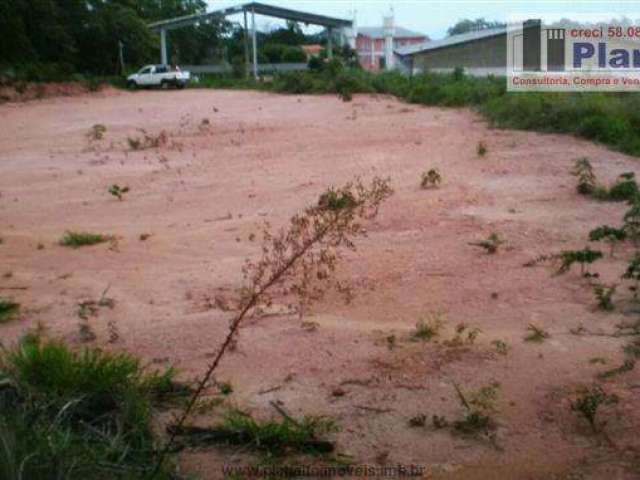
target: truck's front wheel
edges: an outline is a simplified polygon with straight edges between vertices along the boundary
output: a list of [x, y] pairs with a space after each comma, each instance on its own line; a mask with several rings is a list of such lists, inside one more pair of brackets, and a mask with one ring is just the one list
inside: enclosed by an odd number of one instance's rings
[[131, 90], [136, 90], [138, 85], [137, 84], [135, 81], [131, 80], [127, 82], [127, 88]]

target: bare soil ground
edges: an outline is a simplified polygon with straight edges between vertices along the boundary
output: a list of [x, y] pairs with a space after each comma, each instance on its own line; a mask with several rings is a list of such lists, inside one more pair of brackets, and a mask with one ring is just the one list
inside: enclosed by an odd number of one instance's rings
[[[638, 369], [610, 378], [604, 386], [620, 400], [602, 411], [610, 441], [593, 433], [568, 407], [577, 389], [594, 382], [598, 373], [622, 364], [625, 338], [611, 337], [616, 324], [637, 319], [625, 288], [621, 287], [616, 312], [596, 311], [591, 285], [576, 270], [557, 277], [550, 266], [522, 267], [538, 254], [583, 247], [589, 230], [602, 224], [619, 225], [626, 205], [598, 202], [578, 195], [569, 171], [576, 157], [589, 156], [601, 181], [612, 181], [625, 170], [639, 173], [638, 160], [568, 136], [492, 130], [472, 111], [409, 106], [389, 97], [359, 96], [347, 104], [332, 96], [283, 96], [253, 92], [190, 90], [178, 92], [113, 92], [0, 105], [0, 237], [0, 293], [23, 304], [22, 319], [0, 326], [3, 344], [42, 322], [51, 334], [79, 343], [78, 303], [99, 299], [106, 288], [116, 304], [88, 318], [98, 346], [134, 352], [153, 365], [174, 363], [186, 380], [199, 374], [221, 341], [232, 313], [224, 310], [224, 300], [241, 285], [243, 260], [259, 255], [259, 245], [246, 240], [262, 220], [283, 226], [291, 215], [314, 201], [329, 185], [339, 185], [355, 177], [390, 176], [395, 192], [354, 252], [347, 255], [338, 274], [358, 286], [356, 299], [348, 306], [332, 295], [314, 307], [304, 329], [297, 316], [282, 310], [251, 320], [241, 332], [237, 350], [225, 359], [218, 378], [234, 385], [230, 402], [263, 417], [277, 415], [269, 403], [278, 400], [293, 415], [329, 415], [343, 428], [332, 437], [343, 457], [359, 464], [423, 464], [426, 478], [468, 479], [637, 478], [640, 378]], [[492, 438], [462, 436], [430, 425], [434, 413], [455, 421], [465, 414], [452, 384], [469, 391], [499, 381], [498, 428]], [[255, 457], [229, 449], [213, 448], [181, 455], [185, 468], [207, 479], [221, 478], [221, 464], [255, 463]], [[75, 249], [57, 245], [66, 229], [115, 234], [116, 242]], [[409, 341], [417, 320], [432, 312], [440, 312], [447, 321], [436, 342]], [[605, 282], [616, 282], [631, 251], [627, 246], [595, 266]], [[168, 142], [158, 148], [131, 151], [127, 138], [142, 138], [141, 127], [154, 136], [165, 130]], [[446, 346], [461, 321], [482, 331], [473, 345]], [[468, 244], [497, 231], [508, 243], [494, 256]], [[420, 190], [420, 173], [434, 166], [440, 170], [444, 181], [438, 189]], [[552, 337], [540, 344], [522, 341], [530, 322], [545, 328]], [[85, 136], [94, 123], [108, 127], [104, 139], [92, 142]], [[106, 191], [111, 184], [128, 185], [131, 191], [120, 202]], [[426, 427], [409, 428], [408, 419], [420, 413], [428, 416]], [[508, 355], [496, 353], [495, 339], [508, 343]], [[481, 158], [475, 152], [479, 140], [488, 144], [488, 154]], [[581, 324], [588, 334], [569, 333]], [[607, 365], [589, 362], [601, 356]]]

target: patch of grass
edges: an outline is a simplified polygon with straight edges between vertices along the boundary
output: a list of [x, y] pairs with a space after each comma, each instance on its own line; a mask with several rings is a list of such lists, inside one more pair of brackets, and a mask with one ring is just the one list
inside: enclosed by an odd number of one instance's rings
[[603, 365], [607, 363], [606, 359], [602, 357], [593, 357], [589, 359], [589, 363], [592, 364], [601, 364]]
[[602, 258], [603, 256], [602, 252], [598, 250], [592, 250], [589, 246], [581, 250], [568, 250], [562, 251], [559, 255], [559, 257], [561, 264], [557, 272], [559, 274], [565, 273], [569, 271], [574, 263], [579, 263], [581, 267], [581, 274], [584, 275], [588, 272], [588, 266], [597, 260]]
[[635, 174], [631, 172], [629, 173], [624, 173], [620, 175], [615, 184], [610, 187], [608, 191], [607, 199], [611, 201], [630, 201], [638, 195], [638, 186], [635, 180]]
[[432, 188], [436, 187], [440, 185], [442, 181], [442, 177], [438, 169], [431, 169], [426, 172], [423, 172], [421, 178], [421, 188], [425, 189]]
[[486, 143], [484, 141], [480, 141], [477, 146], [476, 150], [477, 154], [479, 157], [483, 157], [487, 154], [488, 150]]
[[462, 420], [459, 420], [453, 423], [453, 427], [458, 431], [462, 433], [471, 434], [488, 431], [494, 427], [494, 422], [492, 416], [497, 410], [497, 398], [500, 385], [496, 382], [490, 385], [482, 387], [477, 390], [463, 392], [458, 386], [454, 384], [459, 399], [466, 412]]
[[604, 225], [590, 231], [589, 236], [589, 241], [604, 241], [610, 244], [610, 256], [613, 256], [614, 252], [614, 248], [617, 243], [622, 242], [628, 238], [624, 228], [616, 228]]
[[105, 134], [107, 130], [106, 126], [102, 124], [96, 124], [91, 127], [91, 128], [87, 134], [87, 137], [92, 141], [98, 141], [103, 139]]
[[595, 386], [590, 388], [586, 388], [581, 391], [579, 396], [571, 403], [571, 410], [586, 419], [594, 432], [599, 432], [603, 426], [597, 422], [597, 413], [600, 407], [607, 404], [614, 403], [617, 399], [615, 396], [607, 394], [601, 386]]
[[16, 318], [19, 313], [20, 309], [20, 304], [8, 299], [2, 298], [0, 296], [0, 323], [6, 323]]
[[528, 342], [541, 343], [547, 339], [550, 338], [550, 334], [542, 328], [537, 326], [533, 324], [529, 324], [527, 327], [528, 334], [525, 336], [524, 340]]
[[280, 457], [289, 452], [309, 454], [319, 454], [330, 453], [334, 448], [332, 443], [321, 439], [321, 436], [338, 430], [335, 422], [324, 417], [306, 416], [301, 419], [297, 419], [287, 416], [281, 420], [258, 420], [249, 414], [237, 409], [231, 409], [226, 414], [221, 424], [211, 428], [185, 427], [175, 432], [192, 444], [218, 444], [241, 445], [267, 454], [273, 457]]
[[426, 415], [422, 414], [417, 414], [409, 419], [408, 423], [410, 427], [414, 428], [423, 427], [426, 425], [426, 421], [427, 419]]
[[494, 346], [497, 352], [498, 353], [502, 355], [507, 355], [508, 353], [509, 347], [507, 343], [505, 341], [501, 340], [495, 340], [491, 342]]
[[445, 322], [440, 314], [428, 314], [427, 316], [416, 323], [416, 328], [411, 337], [415, 340], [429, 341], [438, 336]]
[[78, 248], [84, 246], [90, 246], [109, 241], [113, 238], [107, 235], [85, 232], [67, 231], [60, 241], [60, 245], [74, 248]]
[[587, 157], [583, 157], [576, 160], [571, 173], [578, 178], [577, 192], [583, 195], [589, 195], [593, 193], [596, 187], [596, 177], [589, 159]]
[[118, 198], [118, 200], [122, 201], [124, 195], [130, 191], [130, 190], [128, 186], [121, 187], [117, 184], [113, 184], [108, 190], [109, 193], [114, 196]]
[[594, 293], [597, 300], [598, 308], [605, 311], [612, 311], [616, 308], [613, 302], [613, 296], [615, 293], [618, 285], [608, 285], [610, 286], [600, 283], [593, 286]]
[[319, 197], [318, 205], [322, 208], [333, 211], [337, 211], [354, 208], [358, 205], [355, 198], [351, 192], [347, 190], [342, 191], [330, 188]]
[[221, 394], [227, 396], [225, 395], [230, 395], [234, 390], [232, 384], [229, 382], [219, 382], [218, 384], [218, 388]]
[[465, 323], [459, 323], [456, 327], [454, 336], [450, 339], [443, 342], [446, 346], [453, 347], [460, 347], [466, 345], [473, 345], [478, 336], [482, 331], [478, 328], [469, 328]]
[[477, 246], [482, 248], [489, 254], [495, 254], [498, 250], [501, 245], [504, 244], [504, 240], [500, 238], [498, 234], [494, 232], [485, 240], [480, 241], [476, 242], [470, 242], [470, 245]]
[[159, 148], [167, 144], [169, 139], [168, 134], [164, 130], [157, 134], [156, 135], [150, 134], [144, 129], [140, 129], [142, 137], [128, 137], [127, 142], [130, 149], [135, 151], [148, 149]]
[[[153, 436], [150, 422], [152, 402], [171, 379], [171, 372], [161, 374], [144, 372], [137, 359], [125, 354], [111, 354], [92, 349], [73, 351], [62, 343], [44, 340], [34, 333], [22, 339], [14, 348], [3, 350], [0, 355], [0, 373], [7, 381], [0, 390], [0, 478], [39, 480], [62, 478], [71, 480], [98, 479], [126, 479], [141, 478], [153, 463], [156, 440]], [[158, 478], [169, 479], [169, 469], [162, 471]]]
[[621, 366], [608, 370], [598, 374], [598, 378], [605, 379], [609, 378], [631, 371], [635, 368], [635, 359], [626, 359]]

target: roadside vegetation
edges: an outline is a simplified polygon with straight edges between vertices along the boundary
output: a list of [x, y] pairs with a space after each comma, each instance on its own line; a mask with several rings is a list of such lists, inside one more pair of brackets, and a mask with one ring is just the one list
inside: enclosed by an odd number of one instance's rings
[[[156, 441], [151, 428], [152, 409], [172, 387], [172, 371], [156, 372], [146, 371], [137, 359], [125, 354], [109, 354], [96, 349], [73, 350], [61, 343], [44, 339], [39, 334], [29, 333], [15, 346], [0, 350], [0, 478], [11, 480], [34, 480], [58, 478], [72, 479], [124, 479], [143, 478], [153, 463]], [[168, 461], [156, 478], [170, 478], [171, 465]]]
[[[529, 93], [507, 94], [505, 78], [500, 77], [474, 78], [459, 70], [451, 74], [422, 74], [411, 77], [395, 72], [377, 74], [354, 68], [345, 68], [339, 60], [334, 60], [313, 71], [279, 74], [271, 82], [220, 76], [203, 77], [199, 86], [215, 88], [254, 89], [296, 94], [336, 94], [344, 98], [357, 93], [390, 94], [409, 102], [417, 104], [451, 107], [472, 107], [481, 113], [495, 127], [554, 133], [567, 133], [605, 144], [617, 150], [640, 157], [640, 95], [625, 93]], [[484, 156], [487, 151], [485, 143], [478, 147], [478, 156]]]

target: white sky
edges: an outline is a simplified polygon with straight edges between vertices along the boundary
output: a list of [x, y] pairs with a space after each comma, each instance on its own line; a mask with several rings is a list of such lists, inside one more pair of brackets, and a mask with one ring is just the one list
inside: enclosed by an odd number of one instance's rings
[[[605, 13], [613, 17], [623, 15], [636, 19], [640, 17], [640, 1], [626, 0], [474, 0], [256, 0], [263, 3], [320, 14], [351, 19], [356, 10], [358, 26], [381, 26], [382, 16], [388, 13], [392, 6], [395, 13], [396, 25], [425, 33], [433, 39], [445, 37], [447, 28], [463, 18], [476, 18], [483, 17], [488, 20], [505, 21], [510, 15], [537, 14], [537, 18], [545, 18], [544, 13], [555, 18], [590, 13]], [[207, 0], [210, 10], [246, 3], [251, 0]], [[258, 17], [258, 26], [263, 29], [279, 25], [280, 21], [267, 17]]]

